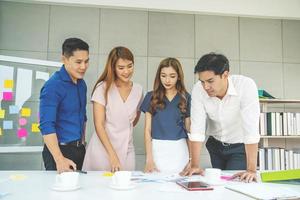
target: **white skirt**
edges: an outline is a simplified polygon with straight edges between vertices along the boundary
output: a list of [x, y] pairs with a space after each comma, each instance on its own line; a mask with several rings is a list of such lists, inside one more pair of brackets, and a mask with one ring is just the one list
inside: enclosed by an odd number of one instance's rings
[[157, 168], [161, 172], [179, 173], [183, 170], [189, 159], [189, 155], [187, 143], [186, 139], [174, 140], [162, 140], [152, 139], [152, 148], [153, 158]]

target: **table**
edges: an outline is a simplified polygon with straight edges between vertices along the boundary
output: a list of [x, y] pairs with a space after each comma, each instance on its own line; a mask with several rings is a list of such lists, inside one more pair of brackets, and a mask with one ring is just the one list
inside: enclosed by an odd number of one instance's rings
[[[91, 200], [136, 200], [134, 199], [143, 200], [156, 200], [160, 199], [167, 200], [198, 200], [202, 199], [209, 200], [223, 200], [225, 199], [232, 200], [236, 199], [241, 200], [253, 199], [251, 198], [236, 192], [227, 189], [222, 186], [214, 186], [214, 190], [210, 191], [196, 191], [190, 192], [183, 189], [177, 192], [160, 191], [164, 184], [176, 184], [173, 183], [138, 182], [136, 188], [132, 190], [121, 191], [110, 189], [109, 184], [112, 177], [104, 177], [102, 172], [89, 172], [86, 174], [80, 174], [80, 184], [81, 188], [77, 190], [68, 192], [58, 192], [51, 189], [55, 181], [56, 171], [0, 171], [0, 193], [8, 192], [9, 194], [0, 200], [33, 200], [37, 199], [46, 200], [80, 200], [84, 199]], [[27, 177], [23, 180], [10, 180], [9, 177], [15, 174], [21, 174]], [[292, 185], [296, 190], [300, 191], [300, 185]]]

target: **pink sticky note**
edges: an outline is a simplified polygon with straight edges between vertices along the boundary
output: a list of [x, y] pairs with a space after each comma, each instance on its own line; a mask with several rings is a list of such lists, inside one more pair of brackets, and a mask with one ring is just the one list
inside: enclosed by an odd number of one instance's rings
[[27, 137], [28, 134], [26, 129], [25, 128], [22, 128], [18, 129], [18, 130], [17, 134], [18, 138]]
[[23, 126], [27, 124], [27, 120], [24, 118], [20, 118], [19, 121], [19, 125], [22, 126]]
[[13, 97], [13, 93], [11, 92], [3, 92], [3, 100], [6, 101], [12, 101]]
[[228, 181], [233, 179], [233, 176], [228, 176], [224, 175], [220, 177], [222, 178], [221, 179]]

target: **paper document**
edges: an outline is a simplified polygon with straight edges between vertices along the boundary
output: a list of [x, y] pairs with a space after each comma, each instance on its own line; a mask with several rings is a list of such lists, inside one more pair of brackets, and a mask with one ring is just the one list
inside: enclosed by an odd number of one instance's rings
[[225, 188], [245, 195], [251, 197], [255, 199], [264, 200], [278, 199], [285, 198], [300, 198], [300, 192], [294, 190], [287, 187], [276, 184], [268, 183], [245, 183], [241, 184], [238, 184], [226, 186]]

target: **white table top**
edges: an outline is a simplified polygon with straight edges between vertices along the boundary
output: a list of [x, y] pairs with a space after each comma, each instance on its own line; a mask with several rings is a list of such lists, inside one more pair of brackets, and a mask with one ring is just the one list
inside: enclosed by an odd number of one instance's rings
[[[91, 200], [111, 200], [132, 200], [136, 199], [149, 200], [156, 200], [160, 199], [167, 200], [198, 200], [202, 199], [211, 200], [222, 200], [226, 199], [231, 200], [237, 199], [240, 200], [253, 199], [251, 198], [236, 192], [227, 189], [222, 186], [214, 186], [214, 190], [210, 191], [195, 191], [191, 192], [180, 188], [178, 185], [178, 191], [169, 191], [161, 189], [168, 184], [175, 184], [171, 187], [176, 189], [177, 185], [174, 183], [138, 182], [135, 189], [122, 191], [110, 189], [109, 185], [111, 181], [111, 177], [104, 177], [102, 172], [89, 172], [86, 174], [80, 174], [80, 184], [81, 188], [75, 191], [63, 192], [54, 191], [51, 188], [54, 184], [56, 172], [42, 171], [0, 171], [0, 194], [9, 193], [0, 200], [33, 200], [37, 199], [48, 200], [80, 200], [84, 199]], [[9, 177], [18, 174], [27, 176], [24, 180], [11, 180]], [[291, 186], [300, 191], [300, 185], [295, 186]]]

